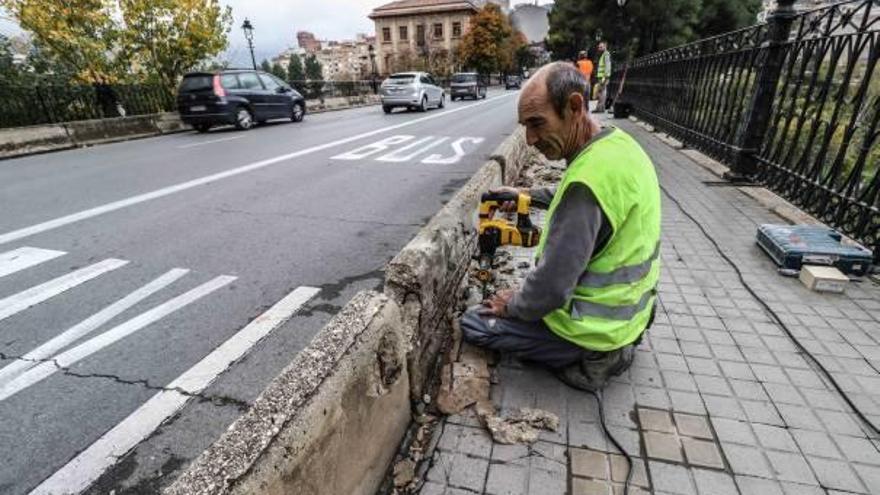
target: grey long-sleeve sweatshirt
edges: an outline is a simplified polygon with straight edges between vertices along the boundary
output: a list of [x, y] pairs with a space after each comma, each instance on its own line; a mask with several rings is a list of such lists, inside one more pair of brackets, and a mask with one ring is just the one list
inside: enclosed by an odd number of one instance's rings
[[[577, 183], [570, 186], [565, 192], [551, 219], [544, 251], [535, 269], [529, 274], [520, 290], [514, 294], [507, 306], [507, 312], [510, 316], [527, 321], [537, 321], [555, 309], [561, 308], [572, 295], [588, 261], [607, 244], [612, 232], [611, 225], [592, 192], [587, 186]], [[554, 188], [536, 188], [530, 190], [533, 206], [547, 209], [555, 193]], [[587, 145], [605, 136], [608, 132], [602, 132]]]

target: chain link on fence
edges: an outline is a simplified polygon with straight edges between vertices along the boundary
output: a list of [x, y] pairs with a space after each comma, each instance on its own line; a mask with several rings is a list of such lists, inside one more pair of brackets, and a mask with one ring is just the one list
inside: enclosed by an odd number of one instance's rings
[[731, 166], [733, 177], [757, 180], [805, 210], [874, 249], [875, 260], [880, 262], [880, 71], [880, 4], [873, 0], [852, 0], [809, 12], [795, 13], [792, 0], [779, 0], [777, 9], [761, 24], [636, 59], [613, 74], [610, 94], [620, 94], [619, 103], [630, 107], [637, 116], [686, 143]]

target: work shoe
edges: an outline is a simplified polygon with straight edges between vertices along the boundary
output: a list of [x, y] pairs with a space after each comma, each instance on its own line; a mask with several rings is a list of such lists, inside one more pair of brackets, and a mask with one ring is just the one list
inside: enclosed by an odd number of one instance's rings
[[592, 392], [596, 392], [604, 388], [611, 377], [619, 375], [628, 369], [634, 360], [635, 348], [632, 344], [613, 351], [603, 353], [595, 352], [590, 352], [578, 362], [562, 369], [557, 372], [557, 377], [571, 387]]

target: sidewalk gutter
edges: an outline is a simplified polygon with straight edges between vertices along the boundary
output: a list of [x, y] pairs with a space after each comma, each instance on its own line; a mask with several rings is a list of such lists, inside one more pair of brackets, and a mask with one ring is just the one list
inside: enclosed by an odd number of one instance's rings
[[261, 393], [252, 408], [232, 424], [225, 434], [195, 460], [164, 493], [170, 495], [245, 494], [372, 494], [377, 491], [411, 422], [413, 404], [417, 406], [432, 379], [440, 348], [450, 339], [450, 321], [458, 289], [475, 247], [474, 218], [480, 194], [490, 187], [512, 181], [529, 151], [520, 127], [496, 151], [493, 156], [388, 265], [384, 294], [368, 291], [359, 293], [319, 332], [308, 347]]

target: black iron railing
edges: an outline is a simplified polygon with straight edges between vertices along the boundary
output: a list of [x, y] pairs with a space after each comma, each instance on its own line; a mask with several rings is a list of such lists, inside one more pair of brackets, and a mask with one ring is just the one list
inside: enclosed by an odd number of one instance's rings
[[793, 0], [781, 0], [767, 22], [637, 59], [613, 73], [610, 92], [619, 95], [618, 103], [629, 106], [636, 115], [686, 143], [730, 165], [732, 177], [757, 180], [809, 212], [872, 248], [880, 262], [880, 66], [880, 4], [874, 0], [854, 0], [798, 15], [792, 8]]

